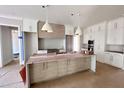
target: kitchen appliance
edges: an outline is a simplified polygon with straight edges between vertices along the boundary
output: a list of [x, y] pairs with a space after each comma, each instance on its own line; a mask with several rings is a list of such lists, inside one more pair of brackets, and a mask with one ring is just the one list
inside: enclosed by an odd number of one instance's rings
[[94, 40], [88, 40], [88, 48], [89, 54], [94, 54]]

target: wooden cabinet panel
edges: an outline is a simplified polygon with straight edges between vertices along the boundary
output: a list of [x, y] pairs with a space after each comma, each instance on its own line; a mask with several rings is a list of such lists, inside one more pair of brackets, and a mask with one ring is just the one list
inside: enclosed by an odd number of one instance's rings
[[91, 64], [91, 59], [89, 57], [83, 58], [82, 58], [78, 57], [80, 58], [65, 59], [61, 59], [54, 61], [40, 63], [34, 64], [29, 65], [29, 72], [31, 84], [34, 83], [35, 83], [48, 80], [54, 79], [58, 77], [60, 77], [74, 73], [80, 71], [86, 70], [90, 68]]
[[57, 77], [58, 71], [58, 62], [56, 61], [51, 61], [53, 62], [48, 62], [44, 63], [46, 64], [46, 68], [45, 71], [46, 69], [45, 80], [47, 80], [52, 79]]
[[56, 24], [50, 23], [51, 26], [53, 30], [53, 32], [48, 32], [50, 33], [41, 31], [42, 27], [44, 24], [44, 22], [38, 22], [38, 37], [41, 38], [64, 38], [65, 33], [65, 29], [64, 25]]
[[58, 63], [58, 77], [59, 77], [63, 76], [67, 74], [67, 59], [63, 60], [65, 59], [61, 60], [59, 60]]
[[29, 70], [30, 74], [30, 79], [31, 83], [35, 83], [45, 80], [45, 76], [46, 72], [45, 70], [44, 63], [40, 63], [42, 64], [36, 64], [30, 65], [30, 70], [29, 68], [30, 72]]

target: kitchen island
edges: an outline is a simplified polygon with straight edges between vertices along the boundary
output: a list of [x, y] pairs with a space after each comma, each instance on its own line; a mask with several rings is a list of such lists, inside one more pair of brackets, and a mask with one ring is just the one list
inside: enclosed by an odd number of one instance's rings
[[54, 79], [67, 75], [82, 71], [86, 70], [90, 70], [89, 69], [94, 72], [96, 71], [96, 55], [86, 55], [78, 53], [68, 54], [68, 53], [66, 54], [49, 55], [39, 55], [41, 54], [37, 55], [37, 54], [30, 57], [27, 63], [26, 64], [26, 84], [28, 88], [29, 86], [30, 88], [31, 84], [45, 81]]

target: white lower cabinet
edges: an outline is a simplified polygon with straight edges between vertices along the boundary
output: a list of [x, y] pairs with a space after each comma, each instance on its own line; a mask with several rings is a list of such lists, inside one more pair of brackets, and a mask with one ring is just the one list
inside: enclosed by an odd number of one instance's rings
[[124, 55], [123, 54], [115, 53], [106, 52], [104, 58], [104, 63], [109, 64], [116, 67], [121, 68], [123, 68], [124, 64]]
[[97, 61], [103, 63], [105, 63], [105, 59], [104, 58], [105, 54], [103, 53], [97, 53]]
[[121, 54], [113, 54], [113, 60], [112, 65], [118, 67], [119, 68], [123, 68], [123, 55]]
[[111, 53], [107, 53], [107, 51], [104, 55], [104, 63], [111, 65], [112, 65], [113, 59], [113, 55]]

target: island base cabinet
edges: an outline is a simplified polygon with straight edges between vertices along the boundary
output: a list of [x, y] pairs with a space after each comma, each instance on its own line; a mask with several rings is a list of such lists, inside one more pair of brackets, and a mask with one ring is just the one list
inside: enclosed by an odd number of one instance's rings
[[68, 71], [68, 74], [70, 74], [81, 71], [86, 70], [90, 68], [90, 61], [88, 57], [88, 59], [86, 58], [78, 58], [76, 59], [72, 59], [68, 61], [68, 69], [67, 67]]
[[46, 62], [46, 66], [45, 70], [46, 70], [45, 76], [45, 80], [49, 80], [52, 79], [57, 78], [58, 70], [58, 62], [56, 61], [52, 61], [54, 62]]
[[36, 83], [40, 82], [54, 79], [60, 77], [67, 75], [72, 74], [76, 72], [82, 71], [90, 69], [91, 64], [91, 60], [90, 57], [85, 57], [87, 58], [80, 58], [64, 59], [60, 59], [56, 61], [44, 62], [37, 63], [33, 64], [28, 64], [29, 66], [29, 70], [30, 84]]
[[78, 66], [79, 65], [78, 67], [78, 71], [82, 71], [85, 70], [90, 69], [90, 63], [91, 59], [87, 58], [80, 58], [79, 62]]
[[67, 75], [67, 60], [62, 60], [58, 61], [58, 77], [61, 77]]
[[45, 80], [45, 77], [46, 71], [45, 71], [43, 66], [45, 65], [42, 63], [39, 64], [33, 64], [29, 65], [30, 70], [29, 68], [30, 77], [30, 81], [31, 85], [33, 83], [35, 83]]
[[67, 66], [67, 74], [71, 74], [77, 72], [76, 60], [75, 59], [71, 60], [73, 59], [69, 60], [68, 59]]

